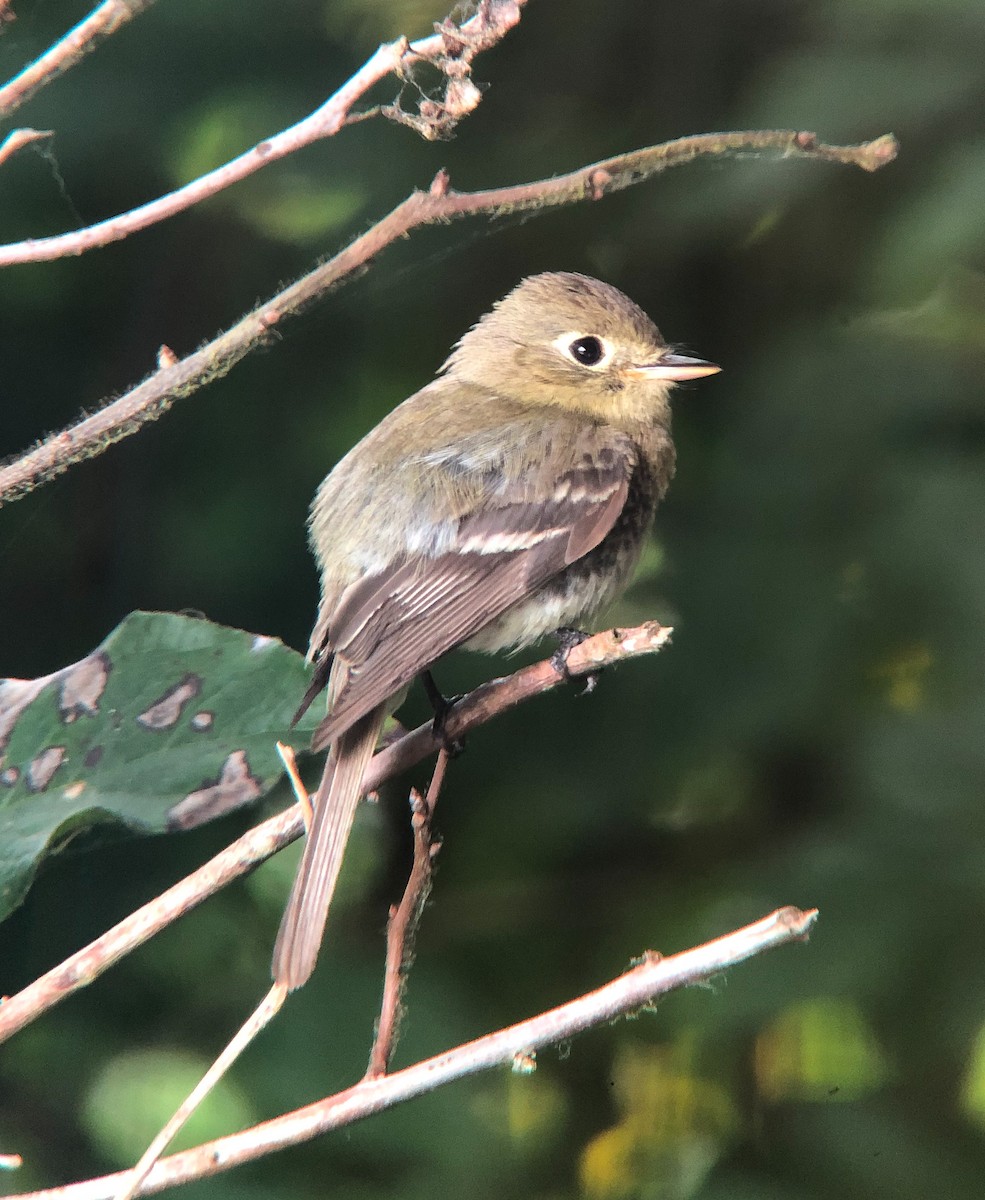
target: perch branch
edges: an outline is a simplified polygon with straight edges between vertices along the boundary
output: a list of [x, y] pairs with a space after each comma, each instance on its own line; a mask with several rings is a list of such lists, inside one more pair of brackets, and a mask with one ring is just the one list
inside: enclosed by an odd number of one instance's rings
[[[92, 982], [116, 962], [234, 880], [246, 874], [303, 833], [304, 823], [300, 805], [295, 805], [236, 840], [207, 863], [16, 994], [0, 1003], [0, 1044], [64, 998]], [[508, 677], [485, 683], [456, 703], [444, 721], [444, 737], [454, 740], [531, 697], [565, 683], [565, 679], [548, 659], [520, 669]], [[572, 648], [565, 662], [570, 675], [583, 675], [640, 655], [656, 652], [666, 644], [672, 631], [652, 621], [637, 628], [605, 631]], [[364, 780], [367, 793], [437, 751], [442, 744], [430, 721], [375, 755]]]
[[[405, 75], [418, 61], [431, 60], [448, 78], [443, 101], [423, 100], [421, 117], [411, 117], [395, 106], [385, 112], [402, 123], [412, 124], [428, 141], [448, 136], [456, 123], [475, 108], [483, 95], [468, 77], [474, 55], [495, 45], [518, 23], [523, 0], [481, 0], [475, 15], [459, 28], [447, 20], [429, 37], [410, 43], [405, 37], [379, 47], [358, 72], [312, 113], [292, 126], [264, 140], [226, 164], [153, 201], [90, 226], [64, 234], [0, 245], [0, 266], [47, 261], [78, 255], [110, 244], [181, 213], [277, 161], [319, 141], [336, 135], [349, 121], [352, 107], [368, 90], [389, 74]], [[118, 2], [103, 7], [134, 7], [134, 2], [124, 5]]]
[[74, 66], [101, 43], [134, 17], [150, 8], [155, 0], [104, 0], [93, 11], [26, 68], [0, 88], [0, 119], [8, 117], [42, 88]]
[[166, 364], [117, 399], [0, 469], [0, 504], [21, 497], [75, 463], [94, 456], [163, 414], [177, 399], [222, 376], [257, 346], [265, 343], [278, 323], [326, 295], [345, 277], [370, 263], [383, 249], [416, 228], [471, 215], [500, 216], [522, 210], [539, 212], [587, 199], [595, 199], [641, 182], [668, 168], [703, 157], [770, 153], [782, 157], [804, 157], [854, 165], [871, 172], [894, 159], [897, 147], [891, 134], [857, 146], [830, 146], [819, 142], [814, 134], [786, 130], [699, 135], [643, 149], [595, 163], [560, 177], [470, 194], [453, 190], [444, 172], [438, 173], [428, 192], [415, 191], [385, 217], [339, 253], [267, 301], [208, 344], [178, 362]]
[[[239, 1133], [197, 1147], [160, 1161], [146, 1180], [143, 1195], [207, 1177], [353, 1123], [450, 1082], [501, 1065], [530, 1064], [538, 1050], [642, 1008], [670, 990], [700, 982], [773, 947], [806, 940], [817, 916], [816, 910], [802, 911], [789, 906], [745, 927], [693, 949], [665, 958], [649, 950], [630, 970], [596, 990], [532, 1018], [477, 1039], [392, 1074], [366, 1078], [349, 1089]], [[12, 1200], [110, 1200], [130, 1173], [119, 1173], [75, 1184], [21, 1195]]]

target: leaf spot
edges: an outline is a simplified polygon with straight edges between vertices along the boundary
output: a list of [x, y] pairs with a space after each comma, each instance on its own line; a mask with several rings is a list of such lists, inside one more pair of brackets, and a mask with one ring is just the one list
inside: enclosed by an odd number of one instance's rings
[[14, 727], [20, 715], [51, 680], [50, 676], [34, 680], [6, 679], [0, 680], [0, 754], [5, 750], [13, 733]]
[[59, 702], [61, 717], [65, 724], [72, 723], [82, 716], [94, 717], [98, 714], [101, 701], [112, 666], [110, 658], [103, 650], [90, 655], [66, 670], [62, 678]]
[[32, 760], [27, 770], [26, 783], [29, 790], [33, 793], [45, 791], [53, 776], [62, 763], [66, 755], [66, 750], [64, 746], [49, 746]]
[[251, 773], [246, 751], [236, 750], [229, 755], [224, 762], [218, 779], [204, 781], [202, 787], [188, 794], [169, 811], [166, 824], [170, 830], [195, 827], [258, 798], [263, 790], [261, 782]]
[[203, 710], [193, 715], [190, 721], [191, 728], [195, 731], [200, 732], [204, 732], [210, 730], [214, 723], [214, 713]]
[[185, 706], [202, 691], [202, 683], [200, 677], [192, 673], [188, 673], [136, 718], [137, 723], [148, 730], [159, 731], [172, 728], [178, 721]]

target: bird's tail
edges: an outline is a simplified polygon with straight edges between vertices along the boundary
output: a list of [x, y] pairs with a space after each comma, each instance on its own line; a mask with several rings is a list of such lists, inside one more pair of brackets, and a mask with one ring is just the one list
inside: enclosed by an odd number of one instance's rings
[[329, 910], [362, 788], [365, 772], [378, 740], [386, 713], [386, 706], [380, 706], [359, 720], [335, 741], [313, 802], [313, 814], [302, 857], [276, 941], [272, 966], [273, 979], [293, 990], [303, 985], [313, 973]]

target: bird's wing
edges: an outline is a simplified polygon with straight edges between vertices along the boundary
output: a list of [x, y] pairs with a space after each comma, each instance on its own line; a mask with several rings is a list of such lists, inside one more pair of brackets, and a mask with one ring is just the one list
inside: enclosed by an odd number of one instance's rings
[[313, 748], [327, 746], [359, 719], [401, 689], [442, 654], [464, 642], [563, 569], [595, 548], [612, 528], [626, 502], [634, 462], [629, 455], [608, 448], [582, 457], [577, 464], [556, 477], [548, 500], [535, 501], [526, 497], [512, 504], [492, 494], [459, 520], [451, 547], [436, 556], [404, 556], [379, 573], [365, 576], [345, 591], [329, 617], [321, 662], [334, 658], [332, 710], [314, 733]]

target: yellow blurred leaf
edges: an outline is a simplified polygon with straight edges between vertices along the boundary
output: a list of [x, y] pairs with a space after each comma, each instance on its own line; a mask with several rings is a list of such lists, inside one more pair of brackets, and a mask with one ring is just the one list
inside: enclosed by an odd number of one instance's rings
[[935, 661], [930, 648], [924, 643], [914, 643], [899, 648], [895, 653], [872, 669], [872, 674], [877, 680], [884, 681], [886, 686], [886, 699], [890, 707], [902, 712], [916, 712], [925, 702], [925, 677]]
[[754, 1069], [759, 1092], [767, 1101], [796, 1100], [852, 1100], [878, 1089], [890, 1075], [889, 1064], [874, 1035], [857, 1006], [849, 1001], [831, 998], [821, 998], [788, 1008], [757, 1037], [754, 1054]]
[[547, 1136], [560, 1129], [566, 1113], [565, 1097], [561, 1088], [541, 1071], [522, 1074], [512, 1072], [500, 1077], [506, 1089], [505, 1104], [499, 1087], [478, 1097], [474, 1104], [477, 1114], [486, 1126], [501, 1135], [505, 1135], [514, 1143], [543, 1143]]
[[979, 1029], [972, 1047], [971, 1055], [959, 1099], [959, 1106], [962, 1112], [979, 1126], [985, 1128], [985, 1025]]
[[778, 207], [765, 210], [753, 226], [743, 243], [743, 248], [750, 248], [760, 241], [768, 237], [779, 225], [785, 214], [784, 210]]
[[614, 1082], [623, 1117], [618, 1124], [591, 1139], [582, 1154], [578, 1170], [583, 1194], [593, 1200], [681, 1200], [696, 1191], [727, 1146], [737, 1126], [737, 1115], [729, 1094], [720, 1086], [683, 1071], [672, 1048], [632, 1046], [621, 1050], [614, 1068]]

